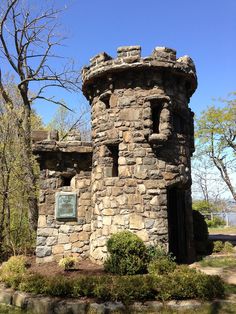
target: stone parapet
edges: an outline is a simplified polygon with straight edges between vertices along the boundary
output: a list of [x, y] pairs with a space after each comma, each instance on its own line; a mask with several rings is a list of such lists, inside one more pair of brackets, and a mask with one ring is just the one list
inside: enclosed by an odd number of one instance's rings
[[166, 70], [174, 74], [182, 76], [184, 75], [186, 80], [189, 82], [188, 91], [189, 96], [191, 96], [197, 87], [197, 80], [195, 67], [194, 63], [190, 57], [184, 56], [177, 59], [176, 56], [176, 50], [164, 47], [156, 47], [150, 56], [143, 58], [141, 56], [141, 46], [125, 46], [117, 48], [117, 58], [113, 58], [105, 53], [101, 53], [90, 59], [90, 65], [83, 68], [82, 74], [83, 86], [83, 92], [89, 99], [89, 86], [94, 83], [94, 80], [102, 76], [106, 76], [107, 80], [112, 81], [112, 74], [125, 71], [131, 71], [132, 69], [146, 71], [144, 70], [153, 69], [159, 71], [164, 71]]
[[73, 153], [71, 152], [82, 153], [92, 153], [93, 149], [93, 146], [91, 142], [71, 141], [72, 142], [64, 141], [44, 140], [43, 141], [39, 141], [34, 144], [33, 147], [33, 151], [36, 155], [38, 151], [39, 152], [68, 152]]

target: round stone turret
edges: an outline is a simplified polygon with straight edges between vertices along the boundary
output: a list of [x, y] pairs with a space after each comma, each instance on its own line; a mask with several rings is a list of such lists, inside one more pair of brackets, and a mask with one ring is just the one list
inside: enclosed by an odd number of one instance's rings
[[83, 68], [83, 93], [91, 103], [92, 111], [92, 138], [94, 147], [93, 154], [92, 177], [92, 201], [93, 207], [90, 244], [90, 254], [93, 259], [100, 263], [106, 256], [106, 242], [112, 233], [127, 229], [135, 233], [143, 239], [146, 244], [161, 245], [176, 256], [178, 261], [184, 262], [193, 260], [194, 255], [192, 226], [190, 157], [194, 149], [193, 134], [193, 114], [188, 106], [189, 100], [197, 86], [197, 81], [194, 63], [187, 55], [176, 60], [176, 50], [163, 47], [156, 47], [150, 57], [141, 58], [141, 46], [118, 47], [117, 58], [113, 59], [105, 53], [101, 53], [90, 60], [90, 66]]

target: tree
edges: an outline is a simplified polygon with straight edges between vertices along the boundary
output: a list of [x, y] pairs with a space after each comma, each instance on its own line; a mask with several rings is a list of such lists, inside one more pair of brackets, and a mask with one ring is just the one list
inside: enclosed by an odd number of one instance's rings
[[19, 136], [21, 140], [22, 146], [21, 154], [24, 161], [25, 179], [27, 183], [27, 190], [29, 209], [29, 219], [32, 230], [36, 230], [37, 226], [38, 212], [37, 202], [36, 179], [31, 144], [31, 124], [32, 104], [39, 99], [65, 106], [64, 104], [50, 95], [48, 89], [61, 88], [71, 91], [78, 91], [79, 87], [79, 72], [74, 70], [73, 63], [67, 63], [63, 65], [61, 69], [57, 69], [58, 63], [53, 62], [53, 58], [59, 58], [56, 54], [56, 49], [61, 43], [62, 38], [57, 33], [58, 29], [57, 16], [62, 11], [52, 8], [54, 7], [47, 8], [49, 2], [45, 2], [46, 7], [44, 9], [41, 1], [38, 12], [36, 8], [37, 1], [9, 0], [2, 0], [0, 7], [1, 11], [0, 24], [0, 53], [3, 58], [0, 68], [0, 93], [5, 103], [12, 112], [14, 112], [15, 104], [14, 100], [8, 92], [6, 87], [6, 83], [3, 78], [3, 66], [14, 73], [21, 104], [23, 109], [21, 118], [15, 117]]
[[214, 165], [209, 159], [207, 155], [202, 153], [202, 146], [198, 143], [196, 146], [196, 151], [193, 157], [192, 162], [192, 182], [193, 180], [192, 190], [194, 199], [202, 199], [206, 203], [216, 203], [220, 201], [227, 190], [227, 188], [224, 183], [222, 179], [214, 167]]
[[209, 158], [213, 165], [220, 175], [221, 178], [226, 185], [234, 200], [236, 200], [236, 191], [233, 180], [234, 180], [233, 176], [236, 169], [236, 99], [224, 100], [225, 106], [219, 108], [212, 106], [202, 113], [200, 117], [197, 121], [197, 129], [196, 134], [197, 142], [199, 145], [199, 152]]
[[[34, 233], [29, 229], [28, 214], [29, 205], [27, 201], [27, 187], [26, 174], [24, 170], [24, 161], [22, 158], [22, 145], [16, 122], [16, 118], [19, 120], [23, 113], [23, 108], [20, 104], [19, 100], [18, 89], [13, 83], [9, 81], [6, 86], [8, 93], [14, 101], [15, 106], [13, 110], [9, 108], [0, 95], [0, 257], [1, 259], [10, 254], [20, 253], [25, 252], [25, 249], [31, 247], [34, 241]], [[42, 123], [40, 118], [32, 111], [31, 120], [31, 124], [32, 128], [42, 128]], [[36, 161], [34, 163], [35, 171], [37, 171], [37, 166]]]
[[89, 113], [90, 115], [90, 108], [88, 104], [85, 105], [81, 106], [80, 106], [79, 110], [73, 110], [73, 112], [69, 111], [64, 107], [58, 107], [58, 108], [54, 116], [47, 126], [48, 130], [57, 130], [59, 134], [59, 140], [64, 140], [70, 131], [74, 130], [78, 131], [81, 135], [81, 140], [84, 141], [89, 141], [91, 138], [91, 133], [89, 119], [90, 121]]

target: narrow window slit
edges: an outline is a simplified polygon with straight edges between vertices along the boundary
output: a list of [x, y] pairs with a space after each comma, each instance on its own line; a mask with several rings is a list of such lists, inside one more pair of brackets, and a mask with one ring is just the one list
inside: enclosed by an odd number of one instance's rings
[[118, 167], [119, 169], [118, 164], [119, 152], [118, 145], [109, 145], [107, 146], [109, 153], [109, 154], [111, 165], [111, 176], [114, 177], [118, 177], [119, 174]]
[[153, 120], [153, 133], [157, 133], [156, 134], [160, 133], [160, 119], [161, 111], [163, 107], [163, 105], [161, 101], [156, 100], [151, 102], [152, 122]]

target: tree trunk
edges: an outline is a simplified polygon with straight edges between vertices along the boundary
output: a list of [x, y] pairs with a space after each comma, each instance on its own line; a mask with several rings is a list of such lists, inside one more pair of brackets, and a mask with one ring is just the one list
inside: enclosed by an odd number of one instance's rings
[[28, 215], [30, 227], [33, 231], [37, 231], [38, 213], [37, 190], [37, 181], [34, 166], [34, 157], [32, 153], [31, 134], [31, 107], [28, 101], [27, 93], [27, 89], [24, 85], [20, 90], [22, 97], [24, 101], [24, 106], [23, 127], [22, 131], [23, 149], [22, 153], [23, 155], [23, 161], [25, 169], [26, 183], [26, 187], [28, 195], [28, 199], [29, 209]]
[[222, 178], [228, 187], [235, 201], [236, 201], [236, 192], [233, 186], [229, 176], [228, 173], [227, 169], [225, 165], [222, 161], [222, 160], [217, 158], [213, 156], [212, 157], [213, 161], [217, 169], [218, 169], [220, 173]]

